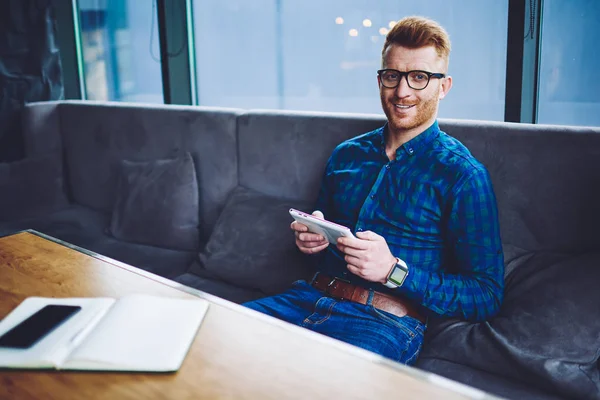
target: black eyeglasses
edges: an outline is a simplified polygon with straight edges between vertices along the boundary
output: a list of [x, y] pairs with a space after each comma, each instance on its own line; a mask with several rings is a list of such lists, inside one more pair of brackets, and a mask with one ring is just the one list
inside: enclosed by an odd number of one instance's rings
[[440, 79], [445, 77], [445, 74], [441, 73], [435, 73], [419, 70], [414, 70], [403, 72], [393, 69], [383, 69], [377, 71], [383, 86], [387, 88], [396, 88], [400, 83], [403, 76], [405, 76], [409, 87], [415, 90], [422, 90], [426, 88], [431, 78], [436, 78]]

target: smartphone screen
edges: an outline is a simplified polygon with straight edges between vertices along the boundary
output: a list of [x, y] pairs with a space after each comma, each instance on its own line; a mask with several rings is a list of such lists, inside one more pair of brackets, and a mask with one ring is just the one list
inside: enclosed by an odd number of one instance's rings
[[81, 306], [59, 305], [47, 305], [13, 328], [0, 337], [0, 347], [6, 347], [24, 349], [32, 346], [76, 313], [81, 310]]

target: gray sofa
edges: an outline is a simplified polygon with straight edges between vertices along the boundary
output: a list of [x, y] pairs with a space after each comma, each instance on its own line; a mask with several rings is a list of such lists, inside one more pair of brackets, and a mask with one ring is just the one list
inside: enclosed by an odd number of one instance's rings
[[[343, 140], [382, 126], [383, 116], [207, 108], [65, 101], [27, 104], [23, 114], [23, 128], [27, 158], [21, 161], [0, 165], [0, 237], [24, 229], [34, 229], [101, 254], [238, 303], [282, 291], [297, 279], [311, 279], [315, 259], [301, 254], [295, 249], [287, 209], [292, 207], [311, 211], [326, 160], [334, 147]], [[498, 200], [506, 264], [506, 293], [500, 314], [488, 322], [476, 323], [430, 317], [424, 348], [416, 366], [511, 399], [600, 398], [599, 358], [600, 348], [600, 250], [600, 129], [456, 120], [440, 120], [441, 129], [460, 140], [489, 168]]]

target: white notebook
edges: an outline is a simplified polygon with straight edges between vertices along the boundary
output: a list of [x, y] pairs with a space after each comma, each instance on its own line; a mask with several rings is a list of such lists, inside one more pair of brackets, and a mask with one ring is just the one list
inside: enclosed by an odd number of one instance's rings
[[30, 348], [24, 349], [0, 347], [0, 368], [83, 370], [171, 372], [179, 369], [195, 337], [210, 303], [202, 299], [179, 299], [158, 297], [146, 295], [129, 295], [117, 300], [110, 298], [51, 298], [29, 297], [0, 322], [0, 336], [48, 304], [71, 305], [81, 306], [82, 309]]

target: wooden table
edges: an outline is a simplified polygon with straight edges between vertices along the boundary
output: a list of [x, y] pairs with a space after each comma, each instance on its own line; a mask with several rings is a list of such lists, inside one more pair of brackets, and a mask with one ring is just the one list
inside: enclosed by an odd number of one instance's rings
[[26, 231], [0, 239], [0, 317], [4, 317], [28, 296], [59, 297], [116, 297], [136, 293], [185, 298], [197, 296], [207, 299], [211, 304], [195, 340], [180, 370], [171, 374], [117, 373], [0, 370], [0, 398], [21, 399], [120, 399], [181, 398], [280, 399], [294, 398], [303, 399], [374, 399], [397, 398], [424, 399], [490, 399], [494, 397], [485, 393], [432, 374], [398, 364], [363, 350], [275, 319], [188, 287], [33, 231]]

